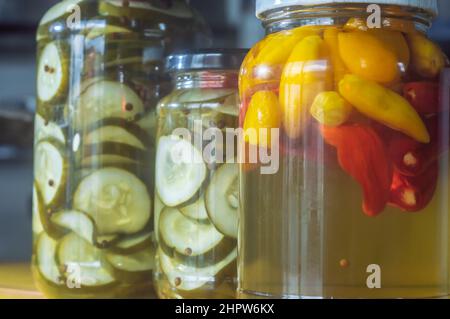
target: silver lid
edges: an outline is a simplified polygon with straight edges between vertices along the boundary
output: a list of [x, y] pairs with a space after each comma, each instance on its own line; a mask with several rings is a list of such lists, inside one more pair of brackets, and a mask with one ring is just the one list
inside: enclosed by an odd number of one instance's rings
[[404, 6], [419, 8], [429, 12], [434, 15], [438, 15], [438, 7], [437, 0], [256, 0], [256, 14], [258, 17], [263, 13], [270, 10], [280, 8], [291, 6], [308, 6], [329, 4], [338, 3], [349, 3], [372, 4], [386, 4]]

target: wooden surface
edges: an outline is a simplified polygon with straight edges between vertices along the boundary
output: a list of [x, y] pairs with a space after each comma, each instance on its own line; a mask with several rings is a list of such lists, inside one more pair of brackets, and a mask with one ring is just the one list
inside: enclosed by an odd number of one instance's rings
[[34, 285], [30, 268], [29, 264], [0, 264], [0, 299], [39, 299], [44, 297], [36, 290]]

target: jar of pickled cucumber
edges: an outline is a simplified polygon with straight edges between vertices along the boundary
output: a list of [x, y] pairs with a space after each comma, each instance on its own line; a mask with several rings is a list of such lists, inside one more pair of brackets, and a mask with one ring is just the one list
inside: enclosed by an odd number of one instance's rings
[[427, 37], [426, 33], [437, 13], [437, 1], [375, 0], [342, 1], [338, 0], [257, 0], [257, 13], [267, 31], [267, 36], [253, 47], [244, 62], [240, 75], [241, 121], [245, 133], [245, 148], [279, 154], [277, 170], [268, 174], [261, 173], [259, 160], [241, 166], [241, 197], [239, 263], [239, 296], [243, 298], [261, 297], [284, 298], [377, 298], [438, 297], [447, 295], [449, 227], [449, 103], [439, 97], [450, 89], [442, 80], [449, 61], [441, 49]]
[[166, 67], [175, 81], [175, 89], [158, 104], [158, 122], [156, 156], [155, 233], [158, 244], [154, 277], [155, 284], [159, 298], [235, 298], [236, 285], [237, 227], [238, 197], [237, 130], [239, 109], [238, 102], [238, 76], [239, 68], [247, 51], [241, 50], [220, 50], [214, 49], [180, 53], [168, 57]]
[[57, 4], [46, 13], [40, 23], [38, 31], [37, 108], [35, 121], [33, 231], [34, 235], [33, 270], [37, 286], [47, 297], [62, 298], [66, 297], [95, 298], [117, 297], [126, 298], [155, 296], [152, 283], [155, 249], [152, 243], [154, 235], [153, 220], [154, 167], [157, 100], [171, 89], [170, 79], [162, 73], [163, 57], [170, 51], [189, 42], [193, 46], [209, 33], [202, 20], [183, 0], [122, 1], [118, 0], [66, 0]]

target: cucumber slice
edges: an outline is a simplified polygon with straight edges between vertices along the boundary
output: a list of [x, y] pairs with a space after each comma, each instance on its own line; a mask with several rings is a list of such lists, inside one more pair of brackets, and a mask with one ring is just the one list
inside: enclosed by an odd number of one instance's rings
[[123, 83], [101, 80], [93, 83], [81, 94], [76, 111], [76, 123], [78, 127], [88, 127], [94, 123], [106, 118], [119, 118], [127, 120], [133, 120], [136, 116], [144, 111], [144, 106], [142, 101], [138, 95], [129, 87]]
[[99, 14], [120, 17], [124, 17], [143, 19], [151, 19], [155, 16], [161, 18], [161, 14], [177, 18], [188, 19], [192, 17], [192, 12], [188, 6], [182, 1], [173, 1], [171, 6], [167, 9], [157, 7], [146, 1], [133, 1], [133, 0], [125, 2], [121, 0], [101, 0], [99, 7]]
[[35, 144], [43, 140], [48, 139], [53, 139], [59, 142], [63, 145], [66, 143], [65, 135], [61, 127], [55, 123], [46, 121], [43, 117], [36, 113], [35, 120], [35, 136], [34, 138]]
[[237, 117], [239, 116], [239, 102], [238, 95], [236, 94], [232, 94], [227, 97], [222, 105], [215, 109], [217, 111], [223, 114], [232, 116]]
[[137, 164], [145, 158], [146, 153], [142, 150], [125, 144], [109, 142], [104, 142], [104, 143], [85, 145], [82, 161], [82, 166], [86, 168], [89, 164], [93, 167], [101, 168], [102, 167], [112, 165], [114, 166], [122, 164]]
[[93, 173], [82, 180], [77, 189], [74, 196], [74, 208], [87, 213], [94, 221], [100, 235], [126, 234], [133, 234], [142, 230], [147, 224], [150, 218], [151, 212], [151, 201], [146, 186], [133, 174], [127, 171], [116, 168], [103, 168]]
[[91, 40], [96, 38], [100, 36], [104, 36], [112, 34], [132, 34], [132, 31], [126, 28], [119, 26], [111, 25], [107, 25], [104, 27], [96, 27], [90, 30], [86, 37], [87, 40]]
[[145, 232], [131, 236], [128, 236], [117, 243], [111, 250], [115, 253], [123, 255], [127, 255], [136, 253], [147, 248], [152, 246], [152, 237], [153, 233], [149, 232]]
[[55, 5], [44, 15], [39, 24], [39, 25], [43, 25], [52, 21], [56, 20], [65, 15], [68, 13], [68, 9], [72, 6], [84, 1], [85, 0], [67, 0], [59, 2]]
[[[165, 208], [166, 207], [160, 198], [158, 194], [155, 194], [154, 214], [154, 224], [156, 229], [159, 225], [159, 222], [160, 216], [162, 212]], [[156, 242], [159, 242], [159, 231], [155, 231], [155, 236]]]
[[66, 179], [66, 160], [63, 154], [63, 147], [58, 141], [48, 139], [50, 140], [45, 140], [38, 143], [35, 148], [34, 169], [35, 179], [38, 187], [42, 195], [44, 205], [47, 207], [53, 207], [63, 202]]
[[221, 244], [224, 244], [224, 236], [211, 224], [204, 224], [196, 222], [196, 221], [185, 216], [176, 208], [165, 208], [160, 217], [158, 226], [161, 245], [165, 247], [165, 251], [171, 256], [170, 250], [182, 256], [193, 257], [203, 255], [208, 253], [214, 250], [218, 251]]
[[40, 234], [45, 230], [41, 221], [41, 216], [43, 208], [42, 203], [38, 195], [37, 187], [35, 184], [33, 187], [32, 209], [32, 226], [33, 234], [36, 236]]
[[45, 279], [51, 283], [58, 285], [62, 282], [60, 273], [58, 265], [55, 258], [57, 250], [57, 241], [56, 241], [50, 237], [44, 232], [38, 237], [36, 245], [36, 261], [37, 267], [40, 273]]
[[58, 245], [57, 254], [57, 259], [58, 263], [62, 268], [66, 268], [70, 265], [72, 265], [79, 269], [76, 274], [71, 274], [79, 277], [76, 279], [81, 286], [88, 287], [98, 287], [112, 284], [115, 280], [107, 269], [104, 262], [105, 258], [104, 252], [92, 245], [87, 241], [74, 233], [70, 233], [63, 238]]
[[229, 266], [231, 266], [237, 257], [237, 249], [235, 249], [221, 261], [213, 265], [203, 268], [197, 268], [183, 264], [165, 254], [160, 248], [157, 254], [157, 260], [158, 260], [162, 271], [166, 276], [172, 287], [185, 291], [191, 291], [200, 288], [206, 284], [214, 282], [218, 284], [220, 281], [221, 273], [226, 273]]
[[198, 150], [189, 142], [177, 136], [172, 135], [159, 138], [156, 159], [156, 185], [158, 193], [162, 201], [168, 206], [172, 207], [177, 206], [189, 200], [200, 188], [206, 177], [207, 169], [202, 157], [202, 153]]
[[224, 101], [228, 97], [236, 94], [236, 89], [189, 89], [182, 93], [176, 100], [180, 103], [211, 102], [215, 102]]
[[130, 255], [125, 255], [115, 254], [110, 252], [106, 254], [106, 260], [110, 263], [113, 268], [113, 275], [120, 280], [126, 282], [137, 282], [145, 280], [152, 280], [152, 271], [155, 265], [155, 251], [151, 243], [147, 248]]
[[198, 199], [194, 200], [190, 203], [187, 203], [186, 205], [179, 207], [180, 212], [187, 217], [198, 221], [202, 223], [208, 222], [209, 221], [209, 217], [206, 208], [204, 198], [204, 194], [200, 195]]
[[238, 168], [237, 164], [226, 163], [220, 167], [214, 175], [206, 191], [205, 198], [205, 203], [208, 214], [211, 221], [219, 231], [225, 235], [233, 238], [237, 238], [238, 226], [238, 210], [239, 204], [238, 181]]
[[103, 126], [88, 133], [84, 141], [87, 144], [96, 144], [106, 142], [112, 142], [131, 146], [142, 150], [146, 150], [146, 146], [144, 145], [143, 141], [136, 136], [131, 133], [126, 129], [120, 126]]
[[155, 135], [157, 126], [157, 117], [156, 112], [152, 111], [153, 112], [149, 112], [142, 117], [142, 118], [137, 121], [137, 123], [141, 129], [147, 133], [151, 137]]
[[40, 59], [38, 63], [37, 78], [37, 94], [39, 99], [43, 102], [48, 102], [60, 97], [64, 96], [68, 86], [69, 74], [68, 76], [69, 68], [68, 61], [66, 60], [60, 47], [56, 42], [51, 42], [45, 46], [40, 55]]
[[[35, 214], [39, 214], [39, 219], [35, 222], [40, 224], [42, 227], [44, 232], [53, 239], [58, 240], [68, 232], [66, 230], [56, 225], [51, 221], [51, 217], [53, 213], [50, 208], [46, 208], [43, 204], [43, 198], [38, 185], [36, 181], [34, 182], [33, 199], [33, 210], [36, 209], [33, 213]], [[33, 223], [34, 221], [36, 215], [33, 215]]]
[[56, 225], [62, 228], [65, 228], [72, 231], [82, 238], [89, 242], [92, 245], [94, 245], [100, 248], [104, 248], [110, 246], [113, 242], [118, 240], [119, 237], [117, 235], [105, 236], [99, 236], [96, 230], [95, 222], [91, 217], [84, 213], [77, 211], [73, 210], [71, 211], [62, 211], [55, 214], [51, 216], [51, 221]]
[[100, 168], [110, 166], [119, 167], [125, 165], [135, 166], [141, 164], [136, 160], [118, 155], [99, 154], [99, 155], [88, 156], [84, 157], [81, 161], [81, 167], [88, 168]]

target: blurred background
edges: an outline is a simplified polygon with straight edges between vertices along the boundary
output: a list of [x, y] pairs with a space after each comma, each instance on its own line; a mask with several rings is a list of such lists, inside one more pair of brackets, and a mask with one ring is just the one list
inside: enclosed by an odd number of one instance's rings
[[[27, 261], [31, 253], [31, 207], [32, 161], [33, 116], [35, 95], [35, 31], [40, 18], [58, 0], [0, 0], [0, 202], [0, 262], [10, 262]], [[201, 12], [211, 27], [214, 35], [214, 47], [250, 47], [263, 36], [264, 32], [254, 14], [254, 0], [190, 0], [191, 4]], [[440, 0], [441, 17], [434, 24], [431, 31], [431, 37], [439, 43], [450, 55], [450, 0]]]

